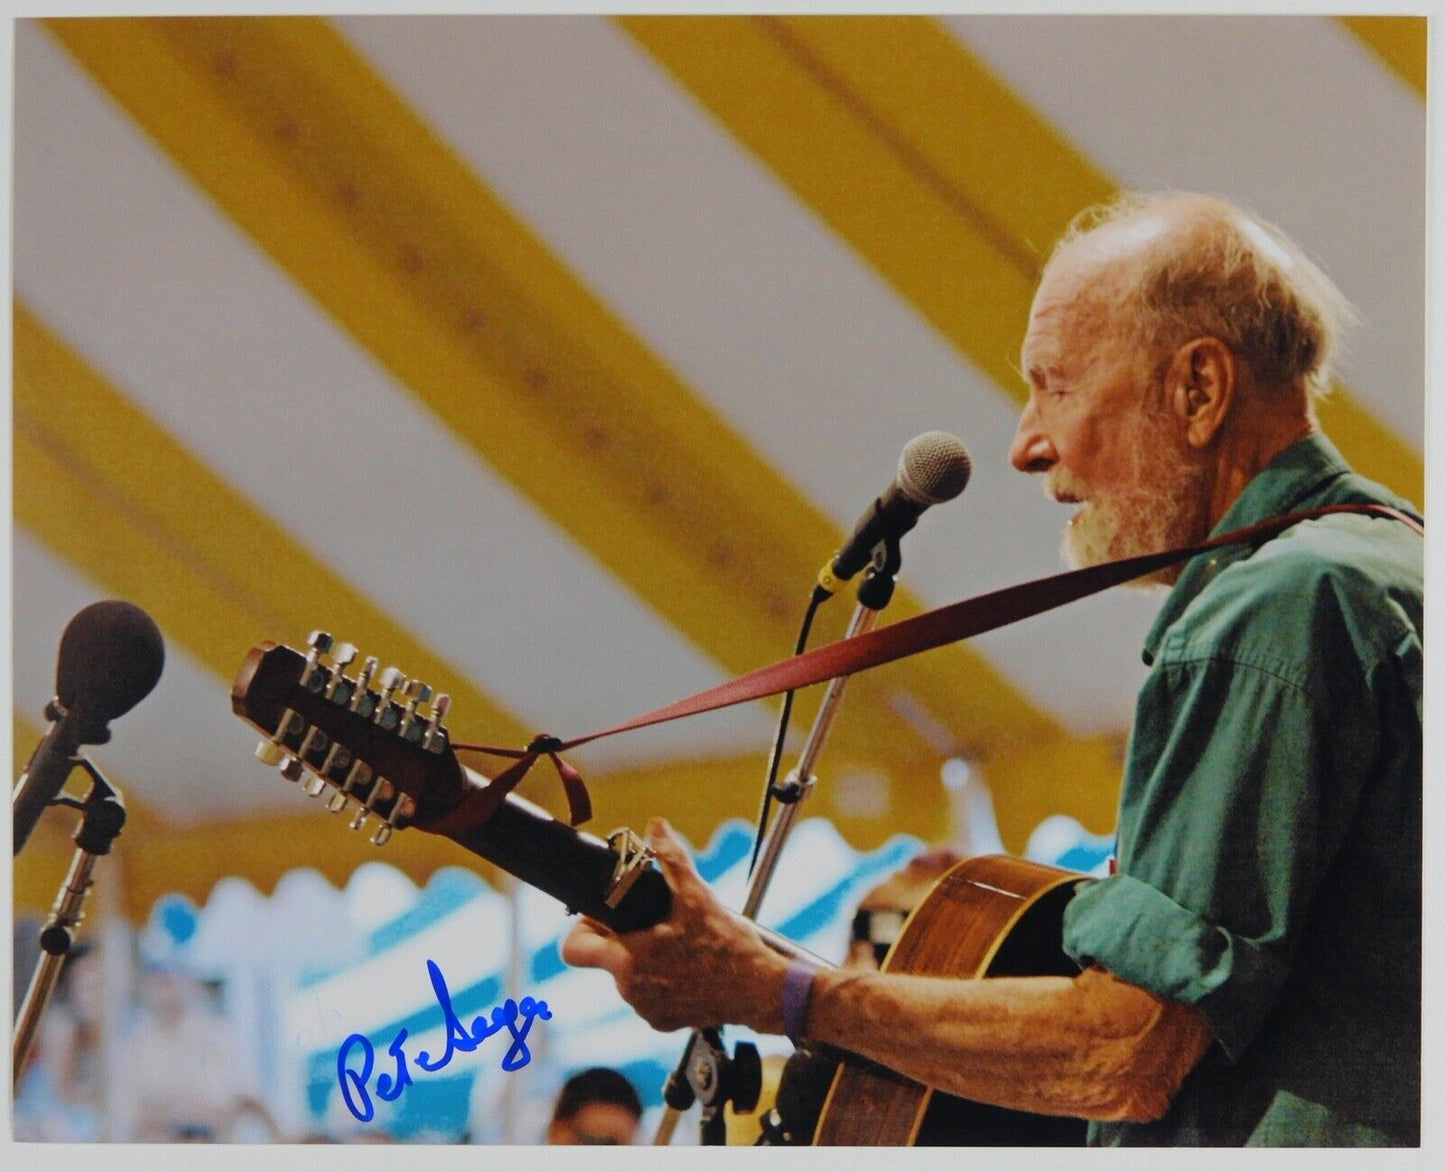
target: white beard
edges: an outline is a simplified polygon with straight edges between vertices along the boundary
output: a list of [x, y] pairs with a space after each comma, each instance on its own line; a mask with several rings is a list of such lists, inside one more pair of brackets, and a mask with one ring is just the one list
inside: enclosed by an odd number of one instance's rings
[[[1135, 466], [1129, 488], [1099, 496], [1085, 483], [1057, 466], [1049, 475], [1045, 489], [1053, 496], [1063, 494], [1082, 498], [1082, 503], [1064, 531], [1061, 550], [1065, 563], [1075, 570], [1109, 561], [1159, 552], [1204, 537], [1207, 512], [1203, 469], [1163, 449], [1158, 431], [1142, 421], [1131, 449], [1135, 454]], [[1174, 566], [1135, 581], [1133, 585], [1173, 584], [1183, 566]]]

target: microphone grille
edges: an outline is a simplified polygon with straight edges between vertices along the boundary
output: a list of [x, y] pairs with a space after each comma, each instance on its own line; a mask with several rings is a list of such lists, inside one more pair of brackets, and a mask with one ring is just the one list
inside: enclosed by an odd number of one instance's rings
[[929, 506], [951, 500], [963, 491], [971, 475], [971, 458], [965, 446], [957, 437], [943, 431], [930, 431], [917, 436], [906, 445], [901, 455], [898, 470], [898, 483], [904, 495], [916, 503]]

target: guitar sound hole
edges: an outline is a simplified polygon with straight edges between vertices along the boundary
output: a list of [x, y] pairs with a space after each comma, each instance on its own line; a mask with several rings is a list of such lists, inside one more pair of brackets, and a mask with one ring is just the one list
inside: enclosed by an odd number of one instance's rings
[[1009, 976], [1046, 975], [1077, 976], [1081, 968], [1062, 950], [1058, 940], [1058, 930], [1046, 931], [1045, 926], [1062, 923], [1063, 910], [1072, 896], [1073, 886], [1069, 885], [1044, 893], [1023, 915], [1016, 926], [1002, 942], [986, 973], [990, 977]]

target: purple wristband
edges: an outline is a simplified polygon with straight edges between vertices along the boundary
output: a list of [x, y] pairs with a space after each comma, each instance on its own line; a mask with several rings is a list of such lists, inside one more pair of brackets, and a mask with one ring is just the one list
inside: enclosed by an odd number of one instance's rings
[[821, 967], [803, 958], [795, 958], [790, 963], [785, 973], [781, 999], [781, 1008], [784, 1032], [797, 1048], [802, 1045], [802, 1035], [805, 1016], [814, 978]]

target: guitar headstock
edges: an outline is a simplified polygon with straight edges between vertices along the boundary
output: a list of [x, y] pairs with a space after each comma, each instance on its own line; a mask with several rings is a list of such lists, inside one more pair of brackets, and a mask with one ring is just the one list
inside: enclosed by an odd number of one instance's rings
[[255, 755], [316, 798], [330, 791], [327, 808], [335, 814], [352, 807], [351, 829], [361, 830], [369, 816], [377, 822], [370, 841], [381, 846], [396, 828], [431, 823], [459, 803], [467, 785], [442, 721], [449, 707], [449, 697], [391, 667], [377, 674], [378, 660], [368, 656], [354, 676], [345, 674], [358, 655], [355, 647], [318, 630], [309, 637], [307, 652], [268, 642], [251, 649], [232, 688], [232, 710], [264, 735]]

